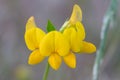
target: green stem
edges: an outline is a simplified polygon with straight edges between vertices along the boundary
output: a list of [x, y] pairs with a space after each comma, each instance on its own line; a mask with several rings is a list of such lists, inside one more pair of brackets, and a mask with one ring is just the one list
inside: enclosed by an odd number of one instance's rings
[[96, 54], [96, 57], [93, 69], [93, 80], [99, 80], [100, 66], [102, 62], [103, 58], [105, 54], [106, 43], [109, 29], [111, 21], [115, 21], [114, 20], [116, 14], [117, 6], [117, 0], [111, 0], [111, 4], [105, 16], [104, 16], [102, 28], [101, 35], [101, 39], [100, 46]]
[[50, 70], [50, 66], [48, 62], [45, 69], [45, 71], [43, 76], [43, 80], [47, 80], [49, 71]]
[[65, 28], [66, 28], [69, 23], [69, 21], [65, 21], [65, 22], [62, 26], [59, 31], [62, 32], [63, 32]]

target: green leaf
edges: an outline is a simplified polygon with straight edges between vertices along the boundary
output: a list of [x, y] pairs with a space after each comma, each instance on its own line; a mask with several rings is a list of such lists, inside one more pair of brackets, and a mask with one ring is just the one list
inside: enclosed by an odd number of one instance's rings
[[47, 27], [47, 32], [53, 31], [56, 30], [54, 25], [52, 24], [50, 20], [48, 20]]

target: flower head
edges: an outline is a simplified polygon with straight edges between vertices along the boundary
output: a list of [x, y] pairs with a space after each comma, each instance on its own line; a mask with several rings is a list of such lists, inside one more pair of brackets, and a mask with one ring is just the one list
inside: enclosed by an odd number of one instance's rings
[[28, 48], [28, 49], [32, 51], [32, 52], [29, 57], [28, 63], [32, 65], [34, 64], [38, 64], [40, 62], [44, 59], [44, 56], [41, 55], [39, 51], [39, 45], [42, 39], [45, 35], [45, 32], [41, 30], [41, 29], [36, 26], [34, 19], [34, 17], [30, 17], [28, 21], [27, 21], [25, 34], [24, 38], [25, 36], [25, 41]]
[[[69, 20], [65, 22], [66, 23], [62, 26], [65, 27], [62, 29], [65, 29], [61, 32], [63, 32], [63, 36], [64, 34], [68, 40], [68, 41], [70, 44], [70, 49], [72, 53], [74, 52], [79, 53], [83, 52], [84, 53], [92, 53], [96, 51], [96, 49], [95, 45], [89, 42], [84, 41], [85, 37], [85, 30], [83, 24], [81, 23], [82, 19], [82, 11], [80, 7], [76, 4], [75, 4], [73, 8], [73, 11], [71, 16]], [[73, 56], [69, 58], [68, 59], [68, 62], [65, 61], [65, 62], [68, 66], [72, 66], [73, 65], [69, 63], [73, 63], [73, 61], [69, 61], [70, 60], [72, 59], [70, 58], [74, 58], [74, 64], [75, 62], [76, 64], [76, 60], [74, 56]], [[74, 55], [73, 53], [72, 55]]]
[[33, 65], [36, 64], [40, 63], [42, 61], [47, 57], [48, 57], [48, 61], [51, 67], [56, 70], [59, 69], [60, 66], [62, 62], [62, 58], [66, 64], [70, 67], [72, 68], [76, 68], [76, 57], [74, 53], [92, 53], [96, 51], [96, 49], [95, 45], [89, 42], [84, 41], [85, 37], [85, 30], [83, 25], [81, 21], [82, 21], [82, 12], [81, 8], [77, 5], [75, 4], [73, 8], [73, 11], [71, 16], [69, 20], [65, 22], [61, 31], [60, 32], [55, 30], [54, 26], [50, 23], [50, 21], [48, 22], [49, 24], [47, 28], [48, 32], [49, 33], [46, 33], [41, 29], [36, 26], [34, 19], [34, 17], [30, 17], [28, 20], [27, 25], [26, 23], [25, 40], [26, 44], [29, 50], [33, 51], [32, 52], [29, 57], [28, 62], [28, 63]]
[[32, 52], [29, 57], [28, 63], [31, 64], [37, 64], [41, 62], [45, 57], [49, 57], [48, 60], [49, 63], [53, 69], [57, 70], [60, 66], [62, 61], [61, 57], [63, 57], [69, 54], [69, 52], [70, 48], [69, 43], [63, 34], [57, 31], [52, 31], [46, 34], [45, 33], [44, 31], [39, 28], [35, 25], [34, 17], [31, 17], [28, 21], [26, 25], [25, 40], [27, 46], [29, 50], [33, 51]]
[[39, 45], [40, 51], [42, 56], [49, 56], [48, 61], [52, 68], [54, 68], [56, 71], [60, 66], [62, 61], [61, 57], [63, 57], [67, 55], [68, 55], [70, 48], [69, 44], [67, 40], [63, 35], [63, 34], [57, 31], [52, 31], [48, 33], [42, 40], [40, 46]]
[[88, 42], [88, 43], [84, 41], [85, 37], [85, 30], [83, 24], [81, 23], [82, 19], [82, 12], [80, 7], [76, 4], [75, 4], [73, 8], [73, 11], [71, 16], [69, 20], [67, 21], [68, 23], [66, 26], [66, 27], [63, 32], [63, 34], [67, 37], [71, 47], [71, 50], [74, 52], [85, 52], [83, 51], [90, 53], [94, 52], [95, 50], [96, 52], [96, 47], [91, 43]]

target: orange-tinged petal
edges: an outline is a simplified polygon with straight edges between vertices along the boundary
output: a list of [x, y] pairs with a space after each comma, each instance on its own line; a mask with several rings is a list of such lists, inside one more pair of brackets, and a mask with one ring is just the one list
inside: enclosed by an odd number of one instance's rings
[[62, 60], [60, 56], [56, 53], [54, 53], [51, 55], [50, 56], [48, 60], [49, 63], [52, 68], [56, 70], [59, 68], [62, 62]]
[[83, 47], [81, 48], [80, 53], [92, 53], [96, 51], [96, 48], [94, 44], [84, 41], [83, 42]]
[[46, 57], [42, 56], [41, 55], [38, 49], [34, 51], [30, 54], [28, 61], [29, 62], [27, 63], [32, 65], [40, 63], [42, 61], [44, 61], [42, 60]]
[[70, 18], [70, 22], [75, 23], [77, 22], [75, 21], [82, 21], [82, 11], [80, 7], [76, 4], [75, 4], [73, 8], [73, 10]]
[[45, 35], [45, 33], [40, 29], [36, 27], [37, 28], [34, 28], [30, 29], [25, 32], [25, 41], [28, 48], [28, 49], [33, 50], [40, 47], [39, 46], [39, 45], [42, 39]]
[[68, 55], [63, 57], [65, 63], [71, 68], [76, 68], [76, 57], [71, 51], [69, 55], [68, 53]]
[[70, 47], [68, 42], [64, 36], [64, 35], [59, 32], [55, 31], [52, 31], [48, 33], [42, 40], [40, 46], [40, 50], [42, 55], [44, 56], [48, 56], [53, 53], [56, 52], [61, 56], [64, 56], [68, 54]]

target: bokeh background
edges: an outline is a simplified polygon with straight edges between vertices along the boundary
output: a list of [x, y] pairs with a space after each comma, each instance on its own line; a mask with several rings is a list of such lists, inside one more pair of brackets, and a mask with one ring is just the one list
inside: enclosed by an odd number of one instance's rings
[[[103, 17], [110, 3], [110, 0], [0, 0], [0, 80], [42, 80], [42, 78], [47, 60], [44, 61], [40, 64], [34, 66], [28, 65], [27, 61], [29, 56], [30, 52], [27, 48], [24, 41], [25, 26], [26, 22], [30, 16], [34, 16], [35, 18], [36, 24], [40, 27], [45, 30], [47, 21], [49, 18], [57, 28], [58, 29], [60, 28], [67, 18], [69, 18], [71, 14], [73, 5], [76, 4], [80, 5], [82, 9], [83, 13], [83, 23], [85, 27], [86, 31], [86, 41], [89, 41], [93, 43], [99, 48], [100, 40], [100, 35]], [[118, 10], [117, 15], [117, 17], [116, 26], [110, 28], [109, 35], [107, 41], [107, 45], [106, 52], [103, 63], [101, 66], [100, 80], [120, 80], [120, 35], [119, 37], [120, 31], [120, 25], [118, 24], [120, 21], [120, 10]], [[58, 71], [55, 71], [51, 69], [48, 78], [48, 80], [91, 80], [92, 78], [92, 71], [95, 58], [96, 54], [90, 54], [92, 55], [84, 54], [79, 54], [81, 55], [77, 55], [77, 68], [75, 69], [71, 69], [68, 67], [63, 63], [61, 67]]]

